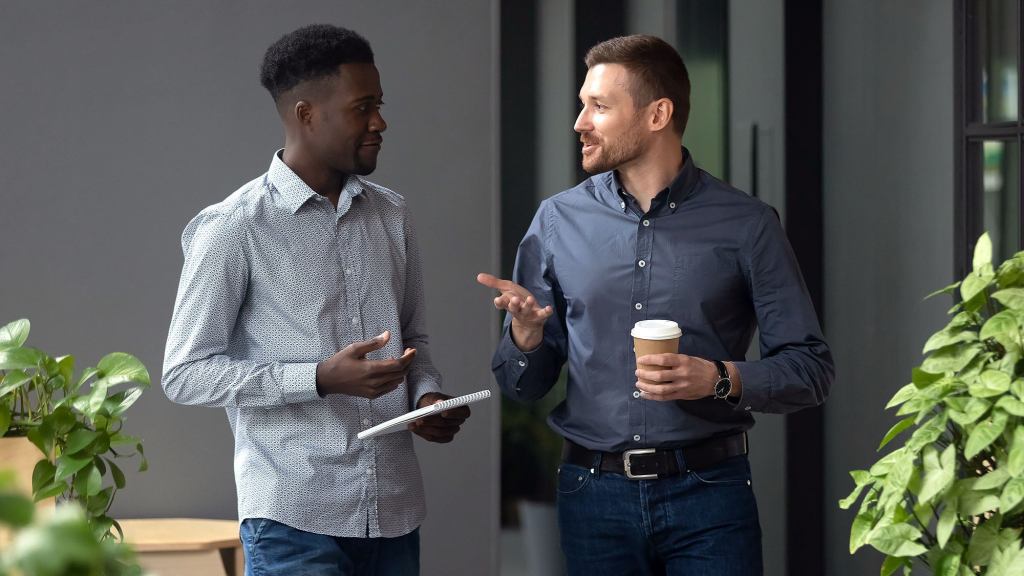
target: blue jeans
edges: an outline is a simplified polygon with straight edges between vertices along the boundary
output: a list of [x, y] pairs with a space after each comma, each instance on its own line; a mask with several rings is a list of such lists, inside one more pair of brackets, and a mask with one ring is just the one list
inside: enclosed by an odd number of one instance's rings
[[654, 480], [632, 480], [623, 475], [562, 463], [558, 472], [558, 510], [562, 549], [566, 559], [567, 573], [571, 576], [683, 575], [746, 576], [762, 574], [761, 533], [747, 456], [736, 456], [722, 461], [711, 468], [687, 472], [679, 476]]
[[244, 550], [246, 576], [308, 575], [357, 576], [414, 576], [419, 574], [419, 529], [403, 536], [394, 538], [356, 538], [327, 536], [302, 531], [272, 520], [260, 518], [251, 518], [243, 521], [240, 528], [240, 535]]

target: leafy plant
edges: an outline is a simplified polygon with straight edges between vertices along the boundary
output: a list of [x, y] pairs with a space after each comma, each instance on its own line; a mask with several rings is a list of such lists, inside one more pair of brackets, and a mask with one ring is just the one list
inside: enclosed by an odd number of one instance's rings
[[992, 245], [987, 233], [976, 243], [972, 271], [962, 280], [928, 296], [960, 293], [961, 300], [949, 312], [953, 319], [924, 344], [925, 361], [912, 371], [912, 382], [900, 389], [886, 405], [902, 417], [881, 440], [879, 451], [899, 436], [909, 433], [902, 445], [875, 462], [870, 469], [850, 472], [857, 487], [839, 506], [847, 510], [864, 495], [851, 528], [850, 554], [867, 544], [887, 555], [880, 572], [884, 576], [901, 569], [909, 575], [915, 559], [937, 574], [947, 576], [1024, 574], [1024, 552], [1020, 536], [1024, 523], [1024, 384], [1024, 252], [1017, 253], [995, 269], [991, 261]]
[[125, 486], [125, 475], [114, 460], [136, 455], [140, 457], [139, 471], [146, 470], [147, 464], [140, 439], [122, 433], [123, 415], [150, 384], [150, 374], [139, 360], [129, 354], [115, 353], [103, 357], [96, 367], [86, 368], [78, 378], [74, 377], [74, 358], [70, 356], [52, 357], [37, 349], [24, 346], [30, 331], [29, 320], [18, 320], [0, 328], [0, 436], [25, 436], [41, 451], [42, 457], [32, 472], [32, 494], [36, 501], [56, 497], [62, 501], [77, 501], [98, 536], [107, 537], [113, 528], [120, 532], [120, 527], [107, 514], [117, 491]]
[[141, 568], [135, 563], [133, 552], [127, 545], [107, 539], [97, 539], [81, 509], [74, 505], [64, 506], [45, 519], [36, 518], [34, 507], [30, 499], [14, 490], [13, 472], [6, 470], [0, 473], [0, 524], [15, 531], [10, 545], [0, 552], [0, 575], [17, 574], [28, 576], [65, 576], [93, 574], [112, 576], [128, 576], [141, 574]]

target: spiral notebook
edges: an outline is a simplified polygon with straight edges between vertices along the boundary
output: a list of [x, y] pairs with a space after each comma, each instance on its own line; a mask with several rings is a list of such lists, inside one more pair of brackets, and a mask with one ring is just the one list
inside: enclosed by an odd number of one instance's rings
[[439, 413], [449, 409], [465, 405], [491, 397], [491, 390], [482, 390], [477, 392], [445, 400], [407, 413], [374, 426], [358, 433], [357, 437], [361, 440], [406, 429], [408, 423], [421, 418]]

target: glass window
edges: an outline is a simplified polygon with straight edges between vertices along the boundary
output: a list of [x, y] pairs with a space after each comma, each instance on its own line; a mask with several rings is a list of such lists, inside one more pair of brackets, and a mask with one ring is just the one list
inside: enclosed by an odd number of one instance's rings
[[1017, 24], [1019, 19], [1018, 0], [978, 0], [969, 3], [969, 15], [974, 56], [970, 64], [972, 99], [970, 121], [988, 123], [1011, 122], [1018, 120], [1018, 33]]

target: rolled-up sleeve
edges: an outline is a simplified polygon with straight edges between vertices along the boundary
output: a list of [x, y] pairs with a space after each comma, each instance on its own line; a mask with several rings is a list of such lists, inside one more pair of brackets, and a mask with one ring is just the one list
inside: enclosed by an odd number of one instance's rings
[[759, 330], [761, 359], [756, 361], [734, 362], [742, 380], [742, 393], [735, 409], [777, 413], [786, 413], [822, 404], [828, 395], [834, 376], [834, 365], [831, 352], [823, 337], [811, 299], [801, 275], [797, 261], [776, 214], [771, 208], [765, 207], [758, 223], [752, 230], [745, 249], [751, 294]]
[[182, 237], [184, 262], [166, 346], [161, 384], [169, 400], [183, 404], [216, 407], [235, 405], [251, 407], [263, 407], [305, 402], [319, 399], [315, 378], [316, 363], [255, 362], [233, 358], [227, 354], [231, 335], [247, 293], [249, 273], [249, 261], [244, 248], [245, 228], [238, 211], [224, 213], [209, 211], [199, 214], [186, 228]]

